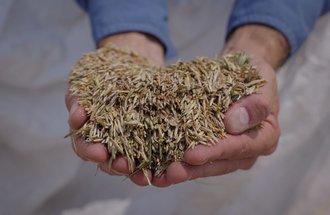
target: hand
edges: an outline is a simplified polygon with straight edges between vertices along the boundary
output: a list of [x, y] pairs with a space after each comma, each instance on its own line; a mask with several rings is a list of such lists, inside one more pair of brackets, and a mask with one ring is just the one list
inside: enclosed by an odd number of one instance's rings
[[[137, 52], [148, 59], [153, 63], [160, 65], [164, 65], [164, 51], [163, 47], [159, 41], [152, 37], [141, 33], [135, 33], [123, 33], [110, 36], [100, 41], [99, 46], [100, 48], [110, 42], [120, 47], [131, 49]], [[130, 174], [126, 157], [119, 157], [112, 162], [111, 168], [109, 168], [109, 156], [106, 147], [102, 144], [94, 144], [85, 142], [82, 137], [73, 137], [72, 139], [74, 152], [82, 159], [86, 161], [91, 161], [97, 163], [101, 170], [111, 175], [124, 175], [128, 176]], [[66, 106], [69, 112], [69, 125], [72, 130], [76, 130], [83, 126], [87, 119], [87, 114], [78, 104], [77, 100], [78, 98], [68, 92], [67, 91], [66, 100]], [[130, 178], [133, 182], [139, 185], [147, 185], [148, 181], [142, 172], [139, 172]], [[152, 179], [150, 170], [147, 174], [149, 179]]]
[[[236, 103], [229, 109], [225, 115], [225, 124], [228, 134], [225, 139], [219, 140], [218, 144], [210, 147], [201, 145], [196, 146], [193, 150], [189, 150], [185, 153], [184, 162], [176, 162], [171, 164], [162, 177], [153, 177], [153, 184], [157, 186], [163, 187], [198, 178], [221, 175], [229, 173], [240, 169], [245, 170], [250, 169], [256, 161], [259, 156], [272, 154], [275, 150], [277, 146], [280, 134], [280, 129], [278, 124], [279, 100], [277, 90], [277, 83], [274, 69], [278, 67], [284, 60], [288, 52], [288, 45], [284, 37], [278, 32], [268, 27], [256, 25], [251, 25], [242, 27], [236, 30], [231, 36], [225, 47], [224, 53], [240, 51], [244, 51], [252, 57], [252, 62], [260, 72], [261, 76], [268, 82], [261, 89], [259, 94], [250, 95]], [[255, 127], [262, 122], [262, 127]]]

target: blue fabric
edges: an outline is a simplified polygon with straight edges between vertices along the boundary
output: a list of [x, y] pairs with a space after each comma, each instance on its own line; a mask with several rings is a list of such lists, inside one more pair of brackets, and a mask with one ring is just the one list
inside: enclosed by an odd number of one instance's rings
[[76, 0], [89, 14], [91, 22], [93, 37], [96, 43], [101, 39], [109, 35], [122, 32], [131, 32], [131, 31], [147, 33], [159, 39], [165, 48], [166, 57], [172, 57], [175, 53], [169, 37], [168, 26], [168, 8], [166, 0]]
[[[165, 47], [167, 57], [174, 55], [174, 50], [169, 38], [168, 27], [168, 21], [167, 0], [76, 0], [90, 15], [94, 40], [97, 42], [105, 36], [121, 32], [134, 31], [142, 32], [150, 34], [159, 39]], [[227, 36], [236, 28], [242, 25], [253, 23], [268, 25], [280, 31], [288, 40], [290, 47], [290, 54], [295, 53], [299, 48], [313, 27], [315, 22], [321, 15], [330, 10], [330, 0], [236, 0], [229, 20]]]
[[313, 28], [314, 24], [320, 16], [330, 10], [330, 0], [236, 0], [233, 9], [232, 13], [229, 19], [227, 36], [236, 28], [242, 25], [253, 23], [258, 24], [262, 24], [273, 27], [282, 33], [288, 40], [290, 47], [290, 55], [294, 54], [299, 48]]

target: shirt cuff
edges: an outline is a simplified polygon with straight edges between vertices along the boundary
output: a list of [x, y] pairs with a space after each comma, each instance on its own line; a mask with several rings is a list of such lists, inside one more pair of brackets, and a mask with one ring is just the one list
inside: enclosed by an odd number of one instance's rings
[[269, 26], [281, 32], [288, 40], [290, 48], [290, 55], [294, 54], [297, 51], [313, 28], [314, 24], [321, 15], [324, 8], [324, 0], [307, 1], [301, 2], [301, 0], [256, 0], [252, 1], [240, 0], [236, 0], [229, 20], [228, 26], [227, 37], [236, 28], [242, 25], [251, 24], [261, 24]]
[[234, 17], [232, 16], [228, 23], [227, 34], [226, 39], [230, 34], [230, 33], [240, 26], [248, 24], [259, 24], [268, 26], [273, 28], [280, 32], [285, 36], [288, 41], [290, 47], [290, 51], [289, 55], [291, 55], [296, 52], [299, 47], [300, 47], [299, 40], [295, 35], [294, 33], [286, 23], [273, 17], [268, 15], [256, 14], [249, 14], [242, 16], [238, 17]]
[[91, 22], [93, 36], [95, 43], [96, 43], [103, 38], [112, 34], [124, 32], [140, 32], [152, 35], [160, 41], [164, 46], [166, 58], [174, 57], [175, 53], [174, 49], [169, 37], [168, 22], [168, 16], [167, 1], [159, 0], [127, 0], [123, 1], [113, 0], [77, 0], [80, 5], [89, 13]]

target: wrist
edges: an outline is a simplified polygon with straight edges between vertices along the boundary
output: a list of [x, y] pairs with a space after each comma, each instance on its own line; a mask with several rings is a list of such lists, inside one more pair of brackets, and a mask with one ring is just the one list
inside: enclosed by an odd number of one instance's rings
[[225, 46], [224, 53], [239, 51], [245, 52], [253, 57], [264, 60], [275, 69], [281, 66], [284, 62], [289, 52], [289, 46], [288, 42], [284, 36], [278, 31], [270, 27], [254, 24], [239, 27], [231, 34]]
[[106, 45], [106, 44], [111, 43], [123, 48], [126, 48], [134, 51], [138, 53], [142, 56], [147, 58], [153, 63], [159, 65], [164, 65], [164, 48], [161, 42], [154, 37], [150, 35], [142, 33], [136, 32], [123, 32], [125, 33], [120, 33], [108, 36], [99, 41], [98, 46], [100, 48]]

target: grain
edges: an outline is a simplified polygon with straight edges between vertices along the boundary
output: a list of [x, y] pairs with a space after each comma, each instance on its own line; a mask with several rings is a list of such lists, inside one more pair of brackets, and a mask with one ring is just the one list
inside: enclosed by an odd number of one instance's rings
[[249, 62], [249, 58], [243, 53], [232, 54], [213, 59], [205, 58], [198, 58], [188, 62], [180, 61], [166, 67], [158, 67], [151, 64], [146, 59], [131, 51], [118, 48], [113, 45], [108, 45], [93, 52], [83, 55], [73, 68], [69, 77], [70, 92], [78, 97], [78, 104], [87, 111], [88, 121], [79, 129], [71, 134], [82, 136], [90, 143], [102, 143], [107, 147], [110, 157], [110, 163], [119, 155], [127, 157], [131, 172], [150, 169], [154, 175], [160, 175], [165, 171], [169, 164], [175, 161], [182, 161], [184, 152], [190, 148], [194, 148], [198, 143], [210, 146], [218, 143], [218, 139], [225, 138], [224, 115], [232, 103], [237, 101], [243, 97], [257, 92], [264, 83], [257, 71]]

